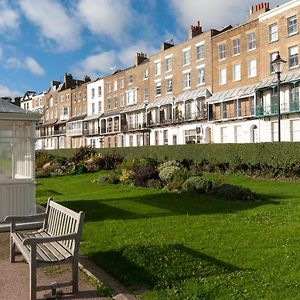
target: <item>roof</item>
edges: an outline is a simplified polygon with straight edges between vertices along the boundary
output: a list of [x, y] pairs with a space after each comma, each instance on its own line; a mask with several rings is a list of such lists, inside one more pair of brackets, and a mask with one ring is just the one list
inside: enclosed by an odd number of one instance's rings
[[121, 113], [125, 113], [134, 111], [141, 110], [146, 108], [145, 103], [138, 103], [140, 104], [132, 105], [128, 106], [124, 108], [121, 112]]
[[87, 116], [84, 118], [84, 121], [94, 120], [100, 118], [100, 117], [103, 113], [101, 111], [100, 113]]
[[228, 100], [227, 101], [231, 100], [245, 97], [254, 95], [256, 89], [258, 85], [257, 84], [255, 85], [251, 85], [239, 88], [227, 90], [225, 91], [213, 94], [208, 100], [208, 103], [214, 103]]
[[[290, 72], [281, 75], [281, 83], [286, 83], [296, 81], [300, 81], [300, 72], [298, 71], [294, 72]], [[267, 79], [262, 81], [257, 87], [256, 89], [262, 89], [268, 87], [277, 86], [277, 77], [275, 74]]]
[[209, 95], [211, 95], [207, 88], [202, 87], [194, 90], [192, 90], [186, 91], [182, 93], [175, 99], [175, 103], [181, 101], [183, 101], [191, 99], [195, 99], [199, 97], [206, 97]]
[[116, 116], [120, 115], [120, 112], [118, 111], [111, 111], [113, 112], [108, 112], [101, 115], [101, 118], [111, 117], [112, 116]]
[[15, 105], [10, 103], [4, 99], [0, 98], [0, 119], [18, 119], [22, 120], [23, 119], [34, 120], [38, 120], [41, 118], [41, 114], [33, 113], [29, 111], [23, 109]]
[[160, 106], [169, 104], [173, 103], [173, 102], [175, 98], [173, 95], [169, 95], [169, 96], [158, 98], [158, 99], [154, 101], [149, 103], [147, 107], [148, 109], [151, 108], [156, 107], [160, 107]]
[[82, 120], [86, 117], [86, 114], [82, 114], [84, 115], [77, 115], [70, 118], [67, 122], [70, 122]]

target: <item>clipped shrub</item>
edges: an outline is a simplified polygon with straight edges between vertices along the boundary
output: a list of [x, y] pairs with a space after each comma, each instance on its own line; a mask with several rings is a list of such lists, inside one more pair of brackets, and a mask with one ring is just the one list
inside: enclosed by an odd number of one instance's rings
[[248, 188], [236, 185], [227, 184], [223, 183], [223, 184], [215, 186], [213, 189], [213, 194], [224, 198], [227, 200], [234, 200], [249, 201], [253, 201], [256, 199], [256, 195]]
[[158, 166], [158, 170], [160, 171], [168, 167], [180, 167], [180, 163], [174, 160], [170, 160], [166, 161], [162, 163]]
[[73, 155], [69, 158], [69, 162], [76, 163], [86, 160], [90, 159], [94, 154], [95, 156], [96, 151], [93, 147], [89, 146], [83, 146], [79, 148], [78, 148]]
[[135, 185], [138, 186], [143, 187], [147, 187], [148, 181], [151, 179], [157, 179], [158, 177], [158, 172], [155, 167], [150, 165], [146, 166], [142, 166], [144, 165], [140, 166], [135, 169], [134, 176], [133, 180]]
[[174, 166], [170, 165], [172, 166], [167, 166], [163, 168], [160, 169], [159, 174], [160, 179], [164, 182], [167, 183], [172, 181], [175, 174], [175, 173], [180, 171], [180, 167], [178, 166]]
[[182, 190], [186, 192], [191, 192], [206, 193], [211, 191], [212, 189], [212, 182], [208, 180], [207, 180], [201, 176], [194, 176], [189, 178], [183, 183]]

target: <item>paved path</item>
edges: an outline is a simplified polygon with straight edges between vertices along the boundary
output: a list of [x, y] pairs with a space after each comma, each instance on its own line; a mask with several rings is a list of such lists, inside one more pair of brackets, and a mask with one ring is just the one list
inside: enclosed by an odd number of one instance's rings
[[[9, 263], [9, 233], [0, 233], [0, 300], [12, 300], [16, 299], [21, 300], [26, 300], [29, 296], [29, 269], [27, 263], [23, 260], [21, 255], [17, 257], [17, 263]], [[89, 278], [84, 272], [80, 272], [79, 285], [79, 292], [75, 295], [71, 294], [71, 288], [67, 287], [62, 289], [63, 295], [62, 299], [112, 299], [108, 298], [98, 297], [96, 286], [91, 283]], [[38, 284], [50, 283], [63, 280], [71, 280], [71, 273], [69, 268], [62, 268], [52, 267], [44, 269], [38, 269]], [[49, 299], [50, 291], [42, 291], [37, 294], [39, 299]]]

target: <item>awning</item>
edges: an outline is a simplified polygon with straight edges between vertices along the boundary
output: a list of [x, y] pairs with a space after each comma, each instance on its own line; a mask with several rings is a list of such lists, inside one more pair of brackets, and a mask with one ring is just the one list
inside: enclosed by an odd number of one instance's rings
[[82, 115], [78, 115], [70, 118], [67, 122], [72, 122], [82, 120], [86, 117], [86, 114]]
[[[299, 71], [297, 72], [290, 72], [281, 75], [281, 83], [285, 83], [294, 82], [300, 81], [300, 73]], [[267, 79], [262, 81], [256, 88], [257, 90], [269, 87], [272, 87], [277, 86], [277, 77], [275, 74]]]
[[101, 113], [90, 115], [85, 117], [84, 120], [85, 121], [95, 120], [100, 118], [103, 113], [101, 111]]
[[213, 94], [208, 100], [208, 104], [220, 102], [233, 100], [235, 99], [242, 98], [246, 97], [253, 96], [257, 87], [257, 83], [256, 85], [252, 85], [234, 89], [229, 90]]
[[111, 111], [113, 112], [108, 112], [101, 115], [100, 118], [101, 119], [109, 117], [118, 116], [120, 115], [120, 112], [118, 111]]
[[135, 111], [141, 110], [145, 109], [146, 105], [145, 107], [145, 103], [139, 103], [141, 104], [131, 105], [126, 107], [121, 111], [119, 112], [121, 113], [125, 113]]
[[203, 88], [200, 88], [193, 90], [186, 91], [182, 93], [175, 99], [175, 103], [181, 101], [187, 101], [185, 100], [195, 99], [199, 97], [205, 97], [205, 98], [210, 95], [211, 95], [207, 88], [201, 87]]
[[173, 95], [168, 96], [159, 98], [154, 101], [149, 103], [147, 107], [147, 109], [155, 107], [158, 107], [169, 104], [172, 104], [175, 98]]

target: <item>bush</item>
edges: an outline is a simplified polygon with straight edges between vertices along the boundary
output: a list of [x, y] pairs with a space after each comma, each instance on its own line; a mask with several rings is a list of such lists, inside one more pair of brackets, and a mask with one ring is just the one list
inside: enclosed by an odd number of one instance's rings
[[140, 166], [135, 169], [134, 177], [133, 180], [135, 185], [138, 186], [143, 187], [147, 187], [148, 181], [151, 179], [157, 179], [158, 177], [158, 172], [155, 167], [154, 167], [150, 165], [148, 166]]
[[168, 167], [180, 167], [180, 163], [174, 160], [168, 160], [170, 161], [166, 161], [162, 163], [158, 166], [158, 170], [160, 171]]
[[54, 158], [54, 156], [45, 151], [41, 150], [37, 151], [36, 150], [35, 157], [35, 163], [36, 169], [41, 169], [45, 165], [48, 163], [52, 162]]
[[134, 171], [125, 169], [123, 169], [120, 176], [119, 177], [120, 182], [124, 184], [131, 184], [133, 183], [134, 175], [135, 174]]
[[116, 169], [117, 165], [121, 163], [123, 160], [122, 156], [116, 153], [109, 153], [105, 154], [99, 154], [95, 156], [92, 160], [92, 162], [95, 166], [96, 170], [112, 170]]
[[224, 198], [227, 200], [236, 200], [249, 201], [253, 201], [256, 199], [256, 195], [248, 188], [235, 185], [227, 184], [220, 184], [222, 185], [218, 185], [213, 188], [213, 194]]
[[161, 189], [163, 185], [162, 184], [161, 180], [159, 178], [157, 179], [149, 179], [147, 182], [147, 186], [148, 188]]
[[69, 162], [75, 163], [82, 162], [82, 161], [90, 159], [94, 154], [95, 156], [96, 151], [93, 147], [89, 146], [83, 146], [79, 148], [78, 148], [74, 154], [70, 157]]
[[161, 169], [160, 168], [159, 175], [160, 179], [164, 182], [167, 183], [172, 181], [175, 174], [175, 173], [180, 171], [180, 167], [176, 166], [167, 166]]
[[212, 182], [207, 180], [201, 176], [194, 176], [189, 178], [183, 183], [182, 190], [187, 192], [191, 192], [206, 193], [211, 191], [212, 189]]
[[71, 175], [83, 174], [88, 172], [88, 170], [86, 166], [82, 163], [77, 163], [79, 164], [75, 164], [72, 168], [70, 172]]

